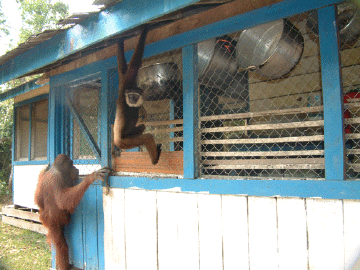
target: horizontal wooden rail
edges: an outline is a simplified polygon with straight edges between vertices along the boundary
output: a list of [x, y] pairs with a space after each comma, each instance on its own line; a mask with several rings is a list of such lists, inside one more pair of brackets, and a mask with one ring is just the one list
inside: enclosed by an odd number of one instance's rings
[[297, 122], [285, 123], [267, 124], [251, 125], [241, 126], [221, 127], [209, 128], [205, 128], [201, 129], [201, 133], [222, 132], [247, 131], [252, 130], [272, 130], [281, 129], [300, 128], [319, 127], [324, 126], [324, 121], [322, 120], [319, 120], [315, 121], [307, 121]]
[[277, 115], [301, 114], [320, 112], [323, 111], [323, 106], [314, 106], [312, 107], [307, 107], [287, 109], [277, 110], [273, 110], [257, 112], [251, 112], [236, 114], [217, 115], [209, 116], [204, 116], [200, 117], [200, 121], [224, 120], [227, 119], [233, 120], [234, 119], [244, 119], [248, 118], [261, 117]]
[[143, 124], [147, 126], [151, 126], [172, 125], [172, 124], [177, 125], [182, 125], [183, 123], [183, 119], [177, 119], [173, 120], [157, 121], [147, 122], [139, 121], [139, 124]]
[[201, 152], [201, 156], [206, 157], [252, 157], [259, 156], [263, 157], [276, 156], [313, 156], [324, 155], [324, 150], [305, 150], [303, 151], [250, 151], [226, 152]]
[[288, 137], [276, 138], [267, 138], [245, 139], [231, 139], [209, 140], [202, 140], [201, 143], [204, 144], [255, 144], [276, 143], [297, 142], [304, 142], [323, 141], [324, 139], [324, 135], [314, 135], [312, 136]]

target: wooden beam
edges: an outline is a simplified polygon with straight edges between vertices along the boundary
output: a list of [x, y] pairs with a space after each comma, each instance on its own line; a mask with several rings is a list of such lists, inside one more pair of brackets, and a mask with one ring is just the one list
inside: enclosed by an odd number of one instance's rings
[[108, 38], [125, 32], [138, 26], [165, 15], [181, 9], [200, 1], [201, 0], [176, 0], [166, 1], [150, 0], [146, 1], [138, 0], [125, 0], [113, 6], [68, 29], [33, 48], [14, 58], [0, 66], [0, 85], [15, 78], [20, 77], [35, 70], [56, 62], [102, 41]]
[[[182, 33], [220, 21], [229, 18], [266, 6], [283, 1], [284, 0], [267, 0], [263, 1], [257, 0], [238, 0], [216, 7], [204, 12], [194, 15], [185, 18], [168, 24], [153, 30], [148, 33], [147, 38], [147, 44], [154, 43]], [[116, 45], [109, 46], [111, 47], [106, 48], [82, 58], [75, 60], [68, 64], [52, 70], [48, 73], [52, 76], [76, 69], [97, 61], [107, 59], [116, 55]], [[134, 49], [137, 43], [138, 37], [134, 37], [125, 41], [125, 51], [130, 51]]]

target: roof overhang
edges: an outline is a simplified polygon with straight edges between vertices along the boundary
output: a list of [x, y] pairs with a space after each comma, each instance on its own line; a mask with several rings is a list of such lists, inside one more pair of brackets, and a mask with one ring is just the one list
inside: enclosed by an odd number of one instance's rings
[[[150, 22], [197, 3], [204, 3], [204, 0], [149, 0], [145, 1], [141, 0], [124, 0], [124, 1], [112, 6], [69, 28], [46, 40], [34, 47], [2, 63], [0, 58], [0, 85], [13, 79], [28, 75], [35, 71], [69, 57], [72, 55], [92, 47], [112, 37], [126, 34], [131, 30], [139, 26]], [[227, 1], [212, 0], [205, 3], [219, 4]]]

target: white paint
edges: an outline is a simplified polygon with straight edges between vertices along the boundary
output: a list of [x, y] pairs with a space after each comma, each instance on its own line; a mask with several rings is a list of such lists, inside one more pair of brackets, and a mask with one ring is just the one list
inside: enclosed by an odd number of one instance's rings
[[159, 270], [165, 270], [169, 269], [178, 270], [199, 270], [198, 233], [198, 221], [197, 198], [196, 194], [157, 192], [158, 224], [158, 256]]
[[198, 194], [199, 222], [199, 237], [200, 259], [200, 270], [215, 269], [223, 269], [222, 248], [222, 239], [221, 216], [221, 197], [217, 195], [212, 195]]
[[100, 169], [101, 167], [101, 165], [99, 164], [87, 164], [85, 165], [74, 165], [79, 171], [79, 175], [82, 176], [84, 176], [92, 173]]
[[38, 209], [38, 206], [34, 202], [34, 196], [38, 180], [39, 172], [47, 166], [41, 165], [25, 165], [21, 166], [14, 166], [14, 170], [13, 175], [14, 179], [13, 183], [14, 187], [14, 204], [17, 205], [30, 208]]
[[308, 256], [307, 245], [307, 236], [306, 217], [305, 200], [297, 198], [278, 198], [277, 201], [278, 234], [279, 262], [279, 270], [298, 270], [307, 269], [307, 260]]
[[105, 254], [105, 265], [106, 269], [120, 269], [118, 270], [126, 269], [125, 246], [125, 212], [124, 189], [110, 189], [109, 195], [105, 195], [105, 187], [103, 190], [104, 216], [104, 220], [105, 228], [104, 232]]
[[342, 201], [338, 200], [307, 199], [306, 202], [307, 208], [308, 230], [309, 254], [309, 269], [320, 269], [333, 270], [344, 269], [344, 241]]
[[345, 269], [350, 269], [354, 270], [356, 269], [360, 269], [360, 201], [350, 200], [344, 200], [344, 228], [345, 262]]
[[360, 269], [360, 201], [288, 198], [253, 197], [226, 195], [215, 195], [161, 191], [149, 191], [138, 189], [111, 189], [110, 194], [104, 196], [105, 230], [105, 261], [106, 269], [134, 270], [139, 269], [161, 270], [174, 269], [210, 269], [223, 270], [240, 269], [261, 270], [276, 269], [283, 270], [304, 269], [329, 270], [333, 269], [354, 270]]
[[[126, 266], [126, 270], [136, 270], [140, 269], [157, 270], [157, 231], [156, 208], [156, 191], [134, 190], [126, 190], [125, 192], [125, 216]], [[116, 214], [116, 210], [113, 214]]]
[[222, 196], [222, 220], [223, 242], [224, 266], [224, 270], [241, 269], [249, 269], [248, 242], [248, 228], [247, 197], [242, 196]]
[[277, 235], [276, 205], [276, 198], [254, 197], [248, 197], [249, 225], [249, 247], [250, 269], [253, 270], [261, 270], [265, 269], [267, 270], [278, 269]]

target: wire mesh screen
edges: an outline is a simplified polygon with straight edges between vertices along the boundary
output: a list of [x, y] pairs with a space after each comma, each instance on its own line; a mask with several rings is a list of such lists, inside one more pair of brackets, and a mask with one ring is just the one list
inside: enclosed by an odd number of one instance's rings
[[360, 119], [360, 46], [360, 12], [352, 2], [345, 2], [337, 6], [338, 11], [338, 27], [340, 48], [341, 64], [341, 69], [343, 96], [344, 107], [345, 137], [346, 167], [346, 177], [349, 179], [360, 178], [360, 125], [359, 127]]
[[199, 149], [200, 175], [205, 177], [218, 176], [263, 179], [317, 179], [324, 178], [324, 148], [323, 115], [319, 39], [311, 30], [316, 23], [315, 11], [256, 26], [233, 34], [204, 41], [198, 44], [200, 107], [200, 145]]
[[[154, 136], [156, 144], [161, 144], [162, 156], [167, 152], [176, 153], [183, 151], [183, 109], [182, 86], [182, 66], [181, 49], [179, 49], [142, 60], [142, 66], [139, 71], [137, 83], [138, 87], [144, 90], [145, 100], [140, 110], [138, 124], [145, 124], [146, 128], [145, 133], [150, 133]], [[109, 79], [111, 91], [110, 98], [112, 104], [110, 107], [111, 122], [113, 123], [118, 93], [118, 87], [117, 70], [110, 71]], [[119, 171], [138, 172], [144, 169], [138, 155], [135, 164], [131, 165], [132, 161], [128, 159], [119, 165]], [[120, 150], [113, 146], [113, 164], [116, 157], [125, 157], [124, 152], [147, 152], [146, 148], [142, 146], [139, 148], [127, 150]], [[161, 172], [167, 173], [180, 164], [172, 162], [173, 155], [167, 155], [167, 158], [170, 162], [165, 166]], [[146, 161], [150, 161], [146, 155]]]
[[101, 117], [100, 108], [99, 110], [100, 102], [101, 81], [98, 74], [79, 79], [61, 87], [65, 90], [64, 100], [65, 106], [64, 117], [66, 124], [64, 126], [64, 136], [65, 150], [75, 162], [75, 164], [80, 170], [80, 175], [85, 175], [90, 173], [100, 166], [101, 157], [99, 144], [100, 146], [99, 124]]

